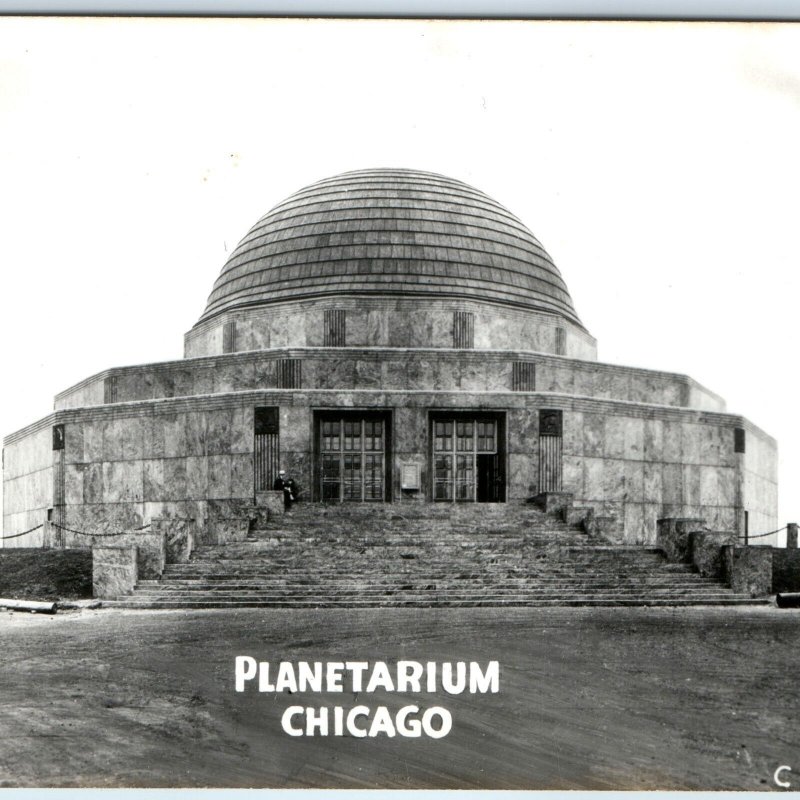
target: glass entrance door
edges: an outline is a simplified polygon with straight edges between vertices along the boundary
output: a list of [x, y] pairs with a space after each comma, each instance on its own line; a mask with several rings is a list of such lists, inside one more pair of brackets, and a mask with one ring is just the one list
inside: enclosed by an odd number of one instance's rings
[[322, 500], [332, 501], [377, 502], [383, 501], [385, 496], [384, 480], [386, 447], [385, 424], [383, 419], [349, 417], [336, 419], [330, 418], [322, 419], [319, 426], [320, 480], [320, 496]]
[[466, 418], [434, 418], [433, 423], [433, 496], [435, 501], [464, 502], [495, 502], [500, 499], [502, 479], [500, 473], [498, 445], [498, 422], [494, 419]]

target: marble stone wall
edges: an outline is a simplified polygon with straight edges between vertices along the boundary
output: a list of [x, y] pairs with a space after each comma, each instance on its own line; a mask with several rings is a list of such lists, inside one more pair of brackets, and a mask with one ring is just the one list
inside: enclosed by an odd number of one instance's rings
[[[741, 478], [742, 508], [748, 511], [750, 536], [775, 531], [779, 526], [776, 512], [778, 499], [777, 472], [777, 447], [773, 439], [764, 436], [756, 427], [747, 425], [745, 429], [745, 454], [737, 454], [741, 462]], [[778, 545], [778, 534], [756, 540], [759, 544]], [[745, 533], [740, 520], [740, 533]]]
[[[289, 347], [322, 346], [324, 342], [324, 311], [333, 309], [346, 311], [346, 346], [359, 347], [453, 348], [453, 311], [466, 311], [474, 313], [474, 348], [479, 349], [523, 349], [551, 353], [587, 360], [596, 360], [596, 340], [577, 325], [556, 315], [473, 301], [452, 302], [426, 299], [353, 298], [344, 296], [335, 299], [284, 303], [254, 309], [229, 312], [197, 325], [185, 335], [185, 357], [222, 354], [222, 329], [226, 322], [236, 323], [236, 351]], [[564, 330], [564, 350], [559, 354], [557, 343], [557, 329]]]
[[686, 376], [519, 351], [477, 351], [338, 348], [307, 348], [253, 352], [109, 370], [89, 379], [56, 396], [56, 409], [75, 408], [102, 403], [104, 383], [113, 382], [115, 403], [162, 398], [207, 395], [238, 391], [277, 388], [277, 361], [286, 358], [300, 359], [302, 365], [302, 389], [354, 390], [365, 389], [438, 391], [457, 390], [467, 392], [508, 391], [513, 388], [513, 363], [521, 359], [534, 365], [534, 390], [631, 402], [724, 411], [724, 401]]
[[[34, 474], [49, 470], [51, 424], [65, 424], [65, 526], [91, 532], [130, 530], [158, 517], [192, 518], [200, 529], [211, 520], [238, 517], [253, 503], [253, 408], [260, 405], [279, 406], [281, 464], [303, 488], [305, 500], [313, 495], [313, 412], [330, 409], [388, 409], [393, 419], [392, 496], [396, 502], [430, 499], [428, 423], [430, 409], [505, 413], [507, 500], [520, 502], [538, 491], [539, 448], [538, 413], [541, 408], [559, 408], [563, 414], [563, 490], [574, 494], [576, 505], [591, 508], [597, 515], [617, 517], [627, 542], [654, 543], [658, 517], [701, 517], [714, 530], [734, 530], [742, 508], [760, 510], [765, 519], [774, 519], [774, 492], [764, 498], [758, 493], [775, 478], [774, 441], [738, 416], [545, 392], [453, 391], [349, 390], [239, 391], [222, 395], [164, 399], [64, 410], [6, 440], [8, 514], [20, 515], [11, 528], [49, 503], [46, 477], [37, 495]], [[422, 491], [404, 493], [399, 486], [402, 464], [420, 465]], [[734, 428], [747, 425], [747, 455], [734, 453]], [[84, 546], [86, 538], [67, 536], [66, 546]], [[27, 481], [25, 490], [14, 488], [14, 481]], [[350, 361], [340, 369], [362, 369]], [[424, 363], [413, 368], [424, 372]]]
[[[26, 434], [5, 445], [3, 449], [3, 535], [9, 535], [25, 531], [44, 522], [53, 501], [53, 466], [52, 429], [49, 418], [30, 429]], [[36, 547], [42, 545], [46, 530], [42, 528], [26, 536], [0, 541], [0, 547]]]

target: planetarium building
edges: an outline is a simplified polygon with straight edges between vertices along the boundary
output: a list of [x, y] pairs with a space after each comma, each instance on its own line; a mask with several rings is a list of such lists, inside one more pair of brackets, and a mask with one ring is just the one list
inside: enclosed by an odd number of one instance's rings
[[6, 541], [6, 546], [72, 545], [70, 531], [133, 530], [156, 518], [192, 518], [202, 528], [254, 513], [282, 468], [298, 482], [308, 503], [521, 503], [536, 496], [571, 494], [574, 504], [616, 521], [616, 539], [629, 544], [654, 543], [657, 518], [702, 518], [716, 531], [767, 531], [776, 527], [776, 444], [745, 418], [726, 413], [724, 400], [687, 376], [597, 362], [595, 341], [577, 313], [564, 280], [545, 249], [520, 220], [493, 199], [459, 181], [431, 173], [394, 169], [350, 172], [312, 184], [276, 206], [253, 226], [223, 267], [199, 320], [186, 335], [183, 360], [110, 369], [85, 379], [55, 397], [55, 412], [4, 440], [4, 532], [9, 535], [46, 523], [29, 535]]

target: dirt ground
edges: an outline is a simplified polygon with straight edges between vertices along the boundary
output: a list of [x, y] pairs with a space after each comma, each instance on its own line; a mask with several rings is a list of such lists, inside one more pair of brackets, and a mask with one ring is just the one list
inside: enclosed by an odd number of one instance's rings
[[[0, 612], [0, 786], [396, 788], [641, 789], [776, 789], [772, 776], [779, 765], [792, 766], [800, 786], [799, 696], [800, 612], [772, 609], [499, 609], [138, 612], [117, 610], [69, 612], [52, 617]], [[341, 660], [500, 661], [500, 692], [495, 695], [299, 695], [234, 693], [233, 666], [237, 654], [270, 661]], [[453, 729], [445, 738], [290, 737], [281, 730], [280, 716], [288, 705], [444, 705], [453, 715]]]

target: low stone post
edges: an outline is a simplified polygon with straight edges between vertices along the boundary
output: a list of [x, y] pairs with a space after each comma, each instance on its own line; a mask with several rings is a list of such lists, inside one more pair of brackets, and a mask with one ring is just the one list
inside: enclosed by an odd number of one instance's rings
[[705, 528], [705, 520], [698, 518], [663, 518], [657, 520], [657, 527], [656, 546], [663, 550], [669, 562], [689, 562], [691, 557], [689, 535], [694, 532], [703, 532]]
[[256, 505], [262, 508], [266, 508], [268, 513], [268, 517], [275, 515], [281, 515], [285, 513], [283, 490], [268, 490], [256, 492]]
[[724, 545], [737, 545], [737, 535], [732, 532], [690, 532], [689, 537], [689, 549], [691, 557], [691, 562], [698, 570], [701, 575], [723, 581], [725, 571], [722, 556], [722, 549]]
[[745, 546], [725, 545], [722, 549], [722, 560], [724, 567], [724, 578], [729, 584], [734, 592], [748, 595], [752, 597], [763, 597], [772, 594], [773, 578], [773, 548], [769, 546]]
[[787, 523], [787, 539], [786, 546], [790, 549], [797, 549], [799, 545], [798, 542], [798, 523]]
[[164, 543], [164, 563], [184, 563], [188, 561], [194, 548], [196, 531], [195, 520], [191, 518], [174, 518], [160, 517], [151, 519], [151, 531], [161, 537]]
[[586, 533], [590, 538], [605, 542], [616, 544], [622, 543], [624, 539], [624, 533], [620, 526], [616, 517], [612, 515], [596, 515], [592, 509], [587, 509], [582, 521], [582, 527]]
[[563, 513], [573, 506], [574, 495], [569, 492], [542, 492], [527, 500], [536, 505], [546, 513]]
[[137, 547], [132, 545], [120, 546], [102, 546], [94, 545], [92, 549], [92, 568], [93, 594], [94, 598], [109, 599], [132, 593], [138, 580], [137, 556]]

